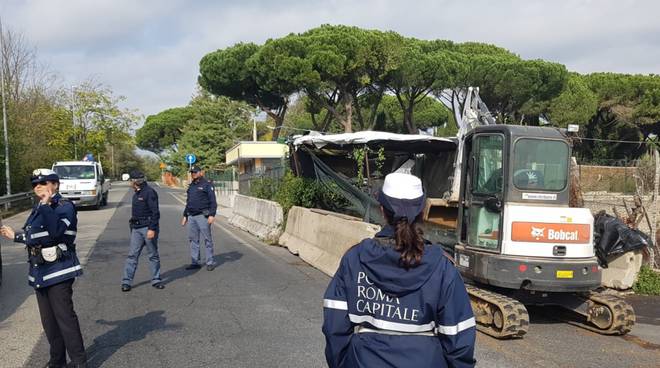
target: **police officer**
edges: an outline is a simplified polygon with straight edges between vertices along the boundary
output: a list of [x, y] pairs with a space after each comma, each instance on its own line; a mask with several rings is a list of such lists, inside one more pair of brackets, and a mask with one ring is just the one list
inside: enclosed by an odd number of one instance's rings
[[58, 192], [59, 186], [59, 177], [54, 171], [47, 169], [36, 169], [31, 177], [32, 188], [39, 200], [30, 214], [23, 228], [24, 232], [16, 232], [8, 226], [2, 226], [0, 232], [5, 237], [26, 245], [29, 263], [29, 285], [35, 289], [42, 325], [50, 346], [50, 360], [45, 367], [65, 367], [67, 351], [73, 367], [86, 367], [86, 354], [80, 329], [78, 318], [75, 312], [72, 297], [72, 286], [76, 277], [82, 275], [82, 269], [75, 251], [75, 241], [77, 229], [77, 216], [75, 208], [71, 202], [64, 200]]
[[158, 242], [159, 222], [160, 215], [158, 201], [158, 197], [156, 191], [148, 185], [143, 173], [138, 170], [132, 170], [130, 173], [130, 183], [135, 193], [132, 198], [132, 216], [129, 222], [131, 232], [130, 247], [128, 256], [125, 263], [124, 273], [121, 287], [123, 291], [127, 292], [131, 290], [131, 286], [138, 263], [138, 259], [144, 246], [146, 245], [149, 256], [150, 267], [152, 275], [151, 285], [158, 290], [164, 288], [160, 275], [160, 261], [157, 243]]
[[212, 271], [216, 266], [214, 258], [213, 243], [211, 227], [213, 223], [216, 214], [217, 206], [215, 194], [213, 186], [203, 177], [201, 170], [198, 166], [193, 166], [190, 171], [192, 177], [192, 181], [187, 190], [187, 200], [181, 223], [182, 227], [188, 224], [188, 236], [190, 243], [191, 256], [192, 262], [186, 269], [191, 270], [201, 268], [200, 238], [204, 240], [206, 251], [206, 266], [208, 271]]
[[425, 201], [421, 181], [413, 175], [394, 173], [386, 176], [383, 187], [378, 198], [388, 224], [373, 238], [367, 239], [348, 250], [342, 258], [338, 269], [325, 292], [323, 332], [326, 338], [326, 359], [329, 367], [474, 367], [475, 321], [466, 290], [458, 271], [444, 254], [441, 247], [425, 241], [417, 227]]

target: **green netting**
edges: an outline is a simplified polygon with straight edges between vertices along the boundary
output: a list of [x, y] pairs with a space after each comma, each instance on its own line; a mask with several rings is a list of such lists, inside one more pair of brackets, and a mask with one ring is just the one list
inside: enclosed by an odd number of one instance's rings
[[314, 166], [314, 171], [317, 181], [324, 185], [327, 190], [339, 191], [348, 202], [349, 204], [344, 207], [344, 212], [354, 216], [360, 217], [365, 221], [373, 223], [382, 223], [382, 215], [380, 211], [380, 206], [376, 199], [371, 197], [366, 193], [359, 189], [349, 182], [348, 178], [339, 175], [312, 152], [307, 151], [313, 162]]

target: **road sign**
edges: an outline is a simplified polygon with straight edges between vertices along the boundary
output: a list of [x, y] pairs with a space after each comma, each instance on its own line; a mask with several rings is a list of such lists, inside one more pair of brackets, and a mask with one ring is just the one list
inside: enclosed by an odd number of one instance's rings
[[191, 164], [191, 165], [196, 162], [196, 156], [193, 154], [187, 154], [185, 157], [187, 163]]

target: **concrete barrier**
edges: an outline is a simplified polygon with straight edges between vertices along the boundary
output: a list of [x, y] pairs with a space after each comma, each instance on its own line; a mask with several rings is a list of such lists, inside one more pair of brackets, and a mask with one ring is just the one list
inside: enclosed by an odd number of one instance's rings
[[229, 221], [233, 225], [247, 231], [265, 241], [272, 244], [276, 244], [281, 232], [281, 225], [283, 221], [283, 212], [282, 208], [278, 203], [261, 199], [236, 194], [234, 199], [233, 208], [233, 214]]
[[615, 257], [608, 261], [608, 268], [604, 268], [602, 271], [602, 284], [607, 287], [622, 290], [630, 289], [636, 281], [642, 264], [643, 258], [642, 250], [635, 250]]
[[234, 206], [235, 198], [236, 194], [232, 194], [220, 192], [216, 196], [217, 204], [224, 207], [233, 208]]
[[279, 239], [279, 244], [288, 248], [293, 254], [297, 254], [305, 261], [328, 275], [332, 276], [337, 269], [341, 258], [347, 249], [358, 243], [363, 239], [371, 237], [380, 230], [379, 226], [363, 222], [357, 218], [323, 210], [302, 208], [293, 206], [289, 211], [287, 219], [286, 230]]

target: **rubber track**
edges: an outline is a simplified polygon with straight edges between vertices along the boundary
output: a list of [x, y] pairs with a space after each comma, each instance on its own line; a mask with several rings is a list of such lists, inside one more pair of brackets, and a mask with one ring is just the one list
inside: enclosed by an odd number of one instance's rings
[[516, 300], [497, 293], [481, 289], [473, 285], [465, 284], [466, 288], [471, 299], [475, 299], [487, 302], [491, 306], [500, 310], [502, 314], [504, 324], [501, 330], [496, 329], [493, 325], [484, 325], [477, 322], [477, 330], [494, 337], [502, 339], [520, 337], [526, 334], [529, 326], [529, 316], [527, 310], [523, 304]]
[[607, 329], [601, 329], [592, 324], [577, 322], [579, 321], [568, 321], [569, 323], [591, 331], [606, 335], [624, 335], [631, 331], [635, 323], [635, 313], [633, 307], [624, 300], [616, 296], [599, 293], [593, 293], [583, 296], [584, 298], [605, 306], [611, 311], [613, 318], [613, 324]]

